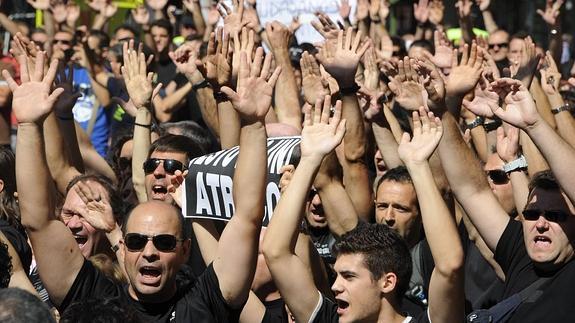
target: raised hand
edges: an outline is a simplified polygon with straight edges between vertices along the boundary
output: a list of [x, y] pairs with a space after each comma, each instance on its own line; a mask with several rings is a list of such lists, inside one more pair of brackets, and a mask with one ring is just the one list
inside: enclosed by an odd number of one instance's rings
[[21, 33], [17, 33], [14, 37], [11, 43], [11, 47], [10, 52], [14, 58], [22, 55], [26, 58], [28, 72], [34, 70], [36, 58], [40, 50], [38, 46], [37, 46], [31, 41], [27, 37], [23, 37]]
[[483, 77], [478, 84], [475, 89], [475, 95], [472, 101], [463, 100], [463, 106], [474, 114], [486, 118], [493, 118], [493, 111], [499, 107], [499, 98], [498, 94], [493, 91], [490, 87], [486, 80]]
[[477, 45], [473, 42], [470, 52], [467, 43], [463, 47], [463, 54], [460, 62], [458, 64], [457, 54], [457, 50], [453, 50], [452, 61], [452, 69], [448, 77], [446, 84], [446, 91], [448, 96], [461, 97], [474, 88], [479, 80], [481, 76], [483, 61], [483, 51], [477, 49]]
[[356, 20], [359, 21], [366, 19], [369, 15], [369, 9], [370, 5], [369, 0], [358, 0], [356, 6]]
[[524, 39], [522, 46], [522, 54], [517, 64], [513, 64], [510, 68], [512, 71], [512, 75], [515, 79], [522, 80], [530, 80], [525, 83], [529, 85], [536, 70], [541, 57], [536, 51], [536, 46], [530, 36], [529, 36]]
[[507, 163], [513, 161], [519, 157], [519, 129], [515, 127], [507, 125], [504, 130], [504, 127], [499, 127], [497, 130], [497, 141], [496, 146], [497, 152], [499, 156], [503, 161]]
[[504, 101], [506, 103], [505, 108], [499, 107], [493, 110], [494, 115], [498, 117], [504, 121], [517, 127], [523, 129], [536, 126], [542, 119], [538, 112], [534, 101], [531, 95], [521, 81], [516, 80], [509, 78], [503, 78], [491, 83], [492, 90], [498, 94]]
[[279, 50], [288, 50], [290, 41], [292, 34], [288, 27], [277, 21], [270, 22], [272, 23], [267, 23], [265, 28], [269, 43], [270, 43], [272, 51]]
[[360, 48], [361, 30], [353, 38], [353, 29], [349, 28], [346, 33], [344, 42], [344, 34], [342, 30], [339, 30], [336, 47], [327, 45], [322, 47], [316, 57], [324, 67], [328, 73], [336, 79], [341, 89], [352, 86], [355, 82], [355, 75], [360, 59], [370, 45], [370, 41], [366, 41]]
[[108, 19], [114, 16], [116, 13], [118, 9], [117, 5], [113, 3], [106, 3], [106, 5], [105, 5], [100, 13], [103, 16]]
[[228, 96], [234, 107], [240, 114], [243, 120], [248, 123], [263, 122], [268, 111], [271, 105], [274, 87], [281, 71], [281, 66], [276, 67], [273, 73], [269, 76], [270, 73], [272, 54], [267, 54], [264, 61], [263, 56], [263, 50], [260, 46], [256, 51], [254, 59], [250, 67], [246, 51], [240, 54], [240, 64], [238, 78], [237, 91], [234, 91], [230, 88], [226, 86], [221, 88], [221, 92]]
[[133, 39], [128, 42], [130, 43], [124, 42], [123, 47], [123, 56], [124, 64], [121, 69], [122, 74], [130, 98], [136, 107], [140, 108], [148, 106], [151, 100], [153, 91], [152, 83], [153, 73], [146, 73], [147, 64], [145, 56], [143, 52], [134, 50], [133, 45], [134, 47]]
[[236, 80], [238, 76], [240, 65], [241, 67], [240, 61], [241, 53], [243, 52], [247, 53], [248, 63], [251, 63], [251, 59], [254, 46], [254, 31], [250, 29], [243, 27], [241, 30], [241, 34], [233, 34], [233, 43], [234, 49], [232, 61], [232, 79]]
[[429, 1], [427, 0], [419, 0], [418, 3], [414, 3], [414, 17], [417, 21], [420, 24], [424, 24], [428, 21], [430, 13], [429, 6]]
[[345, 20], [345, 19], [349, 19], [349, 16], [351, 12], [351, 7], [349, 4], [349, 0], [341, 0], [340, 4], [338, 4], [338, 9], [340, 17]]
[[255, 31], [260, 31], [262, 27], [260, 21], [259, 16], [255, 7], [253, 7], [249, 6], [244, 9], [243, 16], [242, 24], [250, 29], [254, 30]]
[[51, 91], [52, 84], [54, 80], [58, 64], [57, 60], [53, 60], [50, 65], [45, 75], [44, 70], [46, 52], [39, 52], [36, 59], [33, 71], [28, 71], [27, 59], [23, 54], [17, 57], [20, 67], [21, 84], [18, 85], [7, 70], [3, 70], [2, 74], [12, 92], [12, 105], [14, 114], [19, 124], [34, 123], [41, 124], [46, 117], [51, 112], [56, 101], [63, 91], [63, 88], [57, 88]]
[[431, 112], [427, 112], [423, 107], [419, 107], [419, 111], [413, 111], [412, 115], [413, 119], [413, 137], [410, 141], [410, 136], [408, 133], [404, 133], [398, 148], [398, 154], [402, 161], [407, 165], [426, 163], [427, 161], [438, 145], [443, 133], [442, 121]]
[[457, 11], [460, 20], [461, 19], [466, 19], [470, 16], [472, 3], [471, 0], [459, 0], [455, 5], [458, 10]]
[[112, 208], [106, 191], [99, 185], [94, 185], [94, 187], [86, 183], [80, 181], [74, 186], [74, 190], [85, 204], [77, 208], [77, 212], [91, 225], [96, 229], [109, 233], [115, 228], [116, 224]]
[[192, 81], [194, 74], [199, 73], [198, 77], [201, 73], [197, 67], [202, 66], [202, 62], [197, 58], [199, 49], [188, 43], [184, 43], [174, 52], [169, 52], [168, 54], [174, 64], [176, 65], [177, 71], [185, 75], [188, 80], [193, 83], [195, 81]]
[[183, 0], [182, 2], [185, 7], [190, 13], [194, 11], [194, 7], [195, 3], [199, 3], [199, 0]]
[[319, 18], [316, 22], [315, 20], [311, 22], [312, 26], [327, 40], [333, 39], [337, 39], [338, 34], [339, 32], [339, 28], [328, 16], [321, 12], [317, 12], [315, 15]]
[[429, 6], [429, 20], [432, 24], [436, 26], [441, 24], [443, 20], [444, 14], [444, 10], [445, 8], [442, 0], [432, 0]]
[[300, 147], [301, 149], [301, 158], [312, 158], [321, 160], [326, 155], [335, 149], [341, 142], [345, 133], [345, 127], [346, 121], [341, 119], [341, 101], [338, 100], [335, 105], [333, 117], [330, 119], [331, 105], [331, 96], [326, 96], [322, 99], [318, 99], [312, 112], [311, 106], [307, 106], [304, 111], [304, 123]]
[[285, 165], [280, 168], [280, 172], [282, 175], [279, 182], [278, 186], [280, 190], [280, 193], [284, 193], [292, 179], [295, 169], [294, 165], [288, 164], [289, 165]]
[[235, 36], [239, 34], [243, 27], [245, 23], [243, 20], [244, 6], [244, 0], [232, 0], [233, 11], [224, 3], [220, 1], [218, 8], [221, 16], [224, 20], [224, 30], [230, 35]]
[[327, 81], [322, 77], [319, 65], [313, 56], [306, 51], [304, 51], [300, 60], [300, 63], [302, 75], [302, 88], [305, 101], [310, 104], [315, 104], [316, 100], [323, 97], [329, 93]]
[[183, 192], [182, 191], [182, 185], [186, 176], [187, 176], [189, 171], [187, 169], [182, 172], [181, 170], [177, 170], [174, 172], [174, 176], [171, 176], [170, 181], [168, 185], [167, 190], [173, 198], [175, 203], [181, 208], [182, 206], [182, 196]]
[[439, 68], [448, 68], [452, 66], [453, 53], [453, 49], [450, 42], [447, 37], [443, 32], [436, 30], [434, 32], [434, 36], [435, 54], [433, 55], [427, 52], [424, 52], [427, 58], [434, 64]]
[[363, 73], [364, 77], [364, 84], [368, 89], [375, 90], [379, 87], [379, 79], [380, 71], [377, 65], [377, 60], [375, 51], [375, 47], [369, 47], [363, 57], [363, 63], [364, 69]]
[[153, 10], [159, 11], [164, 9], [166, 6], [168, 2], [168, 0], [146, 0], [146, 4]]
[[397, 104], [398, 103], [404, 108], [408, 110], [418, 110], [420, 106], [424, 105], [424, 99], [423, 94], [425, 90], [422, 84], [418, 80], [418, 76], [410, 61], [409, 57], [406, 57], [398, 63], [399, 71], [397, 76], [392, 78], [389, 84], [390, 90], [394, 93]]
[[206, 19], [206, 24], [209, 26], [215, 26], [218, 22], [220, 18], [220, 14], [217, 6], [212, 6], [212, 7], [208, 12]]
[[559, 84], [562, 76], [558, 69], [554, 59], [548, 50], [545, 57], [547, 67], [540, 70], [541, 76], [541, 85], [543, 89], [547, 95], [554, 95], [558, 93], [559, 89]]
[[68, 72], [66, 75], [66, 66], [60, 61], [57, 73], [57, 77], [55, 83], [55, 88], [62, 88], [63, 90], [62, 94], [59, 96], [57, 101], [56, 101], [54, 109], [57, 116], [63, 119], [72, 119], [73, 115], [72, 110], [78, 98], [81, 97], [81, 93], [74, 90], [73, 81], [73, 66], [70, 62], [67, 67]]
[[[225, 33], [222, 28], [218, 28], [216, 33], [211, 33], [208, 45], [207, 54], [204, 65], [206, 79], [208, 80], [216, 92], [219, 91], [220, 87], [231, 83], [232, 71], [231, 63], [232, 65], [231, 53], [229, 50], [229, 35]], [[234, 46], [241, 46], [235, 43]], [[237, 55], [239, 58], [239, 51]]]
[[560, 13], [560, 9], [564, 1], [562, 0], [552, 1], [554, 0], [547, 0], [545, 10], [537, 9], [537, 12], [549, 26], [555, 26], [557, 23], [557, 17], [558, 17]]
[[77, 4], [73, 2], [69, 2], [67, 5], [67, 16], [66, 20], [69, 26], [74, 26], [77, 20], [79, 19], [80, 15], [80, 8]]
[[413, 67], [420, 77], [420, 81], [423, 85], [427, 93], [428, 100], [427, 103], [428, 107], [432, 110], [443, 110], [445, 107], [445, 85], [442, 76], [435, 65], [431, 62], [420, 60], [415, 63], [412, 59], [410, 62]]

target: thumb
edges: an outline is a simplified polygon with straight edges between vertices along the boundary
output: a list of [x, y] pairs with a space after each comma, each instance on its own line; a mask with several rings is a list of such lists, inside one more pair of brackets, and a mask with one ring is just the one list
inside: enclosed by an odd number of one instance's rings
[[400, 144], [407, 144], [409, 143], [411, 138], [409, 134], [410, 133], [404, 132], [402, 135], [402, 137], [400, 141]]
[[235, 101], [239, 99], [239, 97], [237, 93], [233, 90], [230, 88], [226, 86], [225, 86], [220, 89], [220, 91], [223, 93], [229, 98], [233, 101]]

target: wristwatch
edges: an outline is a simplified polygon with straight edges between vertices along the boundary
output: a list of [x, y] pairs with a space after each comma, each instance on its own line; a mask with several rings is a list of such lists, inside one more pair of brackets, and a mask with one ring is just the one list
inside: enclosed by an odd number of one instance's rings
[[565, 104], [565, 105], [559, 107], [551, 110], [551, 111], [553, 114], [557, 114], [564, 111], [569, 111], [571, 110], [571, 106], [569, 104]]
[[507, 163], [503, 166], [503, 170], [508, 174], [514, 171], [527, 169], [528, 165], [526, 158], [522, 155], [520, 157], [508, 163]]
[[486, 132], [490, 132], [497, 129], [498, 127], [502, 125], [502, 121], [499, 119], [497, 119], [493, 121], [488, 123], [483, 123], [483, 126]]
[[483, 125], [484, 121], [484, 118], [480, 116], [477, 116], [471, 123], [467, 123], [465, 128], [471, 130], [481, 125]]

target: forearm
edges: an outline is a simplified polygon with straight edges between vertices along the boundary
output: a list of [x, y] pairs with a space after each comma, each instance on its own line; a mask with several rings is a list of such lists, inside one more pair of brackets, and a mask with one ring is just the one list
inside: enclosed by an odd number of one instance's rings
[[206, 24], [204, 18], [202, 14], [202, 10], [199, 2], [194, 1], [193, 3], [193, 7], [192, 16], [195, 26], [197, 33], [201, 35], [204, 35], [206, 31]]
[[0, 24], [5, 30], [9, 32], [11, 36], [17, 35], [15, 34], [19, 32], [24, 32], [18, 27], [19, 26], [4, 14], [4, 13], [0, 12]]
[[151, 144], [150, 130], [151, 126], [152, 116], [150, 112], [147, 108], [139, 108], [136, 115], [133, 140], [132, 169], [132, 179], [135, 191], [139, 202], [144, 202], [148, 200], [145, 187], [145, 174], [143, 168], [143, 164], [147, 158], [149, 148]]
[[42, 127], [36, 124], [27, 123], [18, 125], [18, 130], [16, 156], [16, 177], [18, 188], [18, 194], [22, 225], [32, 231], [37, 231], [47, 227], [50, 221], [54, 219], [54, 205], [50, 193], [52, 182], [50, 176], [45, 154]]
[[[563, 139], [573, 147], [575, 147], [575, 121], [572, 115], [570, 110], [566, 110], [553, 114], [556, 122], [558, 132]], [[548, 95], [549, 102], [553, 110], [564, 106], [565, 103], [560, 94], [556, 93], [552, 95]]]
[[498, 27], [493, 17], [492, 13], [488, 10], [483, 10], [482, 13], [484, 24], [486, 29], [490, 34], [498, 30]]
[[471, 44], [474, 38], [473, 27], [471, 20], [472, 19], [468, 16], [459, 20], [461, 29], [462, 37], [466, 44]]
[[101, 106], [106, 107], [110, 104], [110, 95], [108, 89], [97, 81], [95, 76], [90, 71], [89, 75], [93, 90], [97, 100], [98, 100]]
[[528, 201], [529, 189], [529, 179], [526, 174], [522, 171], [514, 171], [509, 174], [512, 186], [514, 203], [516, 208], [517, 214], [522, 214], [523, 211]]
[[[43, 128], [47, 163], [51, 175], [57, 186], [58, 190], [61, 194], [65, 194], [67, 185], [72, 178], [81, 174], [78, 170], [71, 165], [69, 157], [69, 152], [66, 151], [65, 135], [59, 131], [65, 127], [63, 124], [59, 127], [58, 122], [54, 113], [52, 113], [45, 119]], [[75, 141], [71, 144], [78, 147], [74, 129], [74, 137], [68, 137], [69, 141]], [[73, 124], [73, 120], [62, 120], [62, 123], [69, 122]], [[74, 174], [69, 177], [68, 174]]]
[[550, 103], [546, 94], [543, 90], [541, 86], [540, 82], [536, 77], [534, 82], [532, 82], [530, 89], [529, 87], [530, 92], [533, 97], [534, 101], [536, 102], [536, 106], [539, 113], [543, 118], [553, 129], [558, 129], [553, 115], [550, 109], [554, 108]]
[[366, 150], [365, 146], [366, 144], [366, 137], [362, 114], [359, 105], [356, 93], [342, 96], [342, 118], [346, 120], [346, 132], [344, 138], [344, 154], [347, 161], [352, 162], [364, 161]]
[[44, 23], [44, 27], [49, 40], [52, 40], [54, 36], [56, 31], [56, 27], [53, 18], [52, 14], [47, 10], [42, 11]]
[[372, 123], [372, 127], [376, 143], [387, 169], [391, 169], [404, 164], [399, 157], [397, 150], [398, 148], [398, 144], [389, 128], [374, 122]]
[[192, 84], [188, 82], [184, 85], [171, 94], [168, 95], [163, 99], [158, 96], [154, 99], [154, 105], [156, 114], [158, 121], [162, 122], [166, 122], [170, 120], [173, 113], [180, 107], [183, 102], [185, 98], [192, 89]]
[[217, 108], [220, 130], [219, 132], [220, 136], [221, 149], [228, 149], [233, 147], [239, 145], [240, 137], [240, 120], [239, 116], [237, 112], [234, 108], [230, 101], [223, 101], [218, 104]]
[[289, 57], [288, 49], [279, 48], [274, 50], [274, 57], [277, 66], [281, 66], [281, 72], [274, 90], [274, 99], [276, 111], [279, 122], [292, 126], [301, 131], [302, 125], [299, 97], [299, 93], [295, 78]]
[[547, 161], [560, 185], [571, 201], [575, 201], [575, 182], [573, 179], [573, 170], [575, 166], [575, 150], [566, 142], [545, 122], [539, 122], [534, 126], [526, 129], [527, 133], [541, 152]]
[[92, 25], [92, 29], [97, 30], [102, 30], [105, 25], [107, 21], [107, 19], [103, 16], [99, 14], [98, 14], [94, 17]]
[[421, 164], [413, 163], [406, 163], [406, 166], [411, 176], [418, 199], [419, 206], [422, 211], [422, 219], [426, 237], [435, 263], [435, 269], [446, 276], [450, 276], [454, 269], [460, 268], [463, 264], [463, 251], [458, 233], [453, 216], [450, 213], [434, 180], [429, 164], [426, 162]]
[[528, 163], [528, 173], [531, 177], [538, 172], [548, 170], [549, 168], [548, 162], [531, 138], [523, 131], [520, 131], [520, 144], [522, 148], [523, 153]]
[[207, 87], [206, 88], [198, 89], [196, 93], [196, 99], [197, 99], [202, 117], [207, 126], [213, 134], [217, 137], [219, 137], [219, 124], [216, 99], [215, 101], [212, 88]]
[[326, 215], [329, 228], [331, 233], [338, 237], [352, 230], [357, 226], [358, 220], [358, 216], [353, 204], [341, 181], [335, 179], [323, 185], [315, 185], [321, 199], [323, 208]]

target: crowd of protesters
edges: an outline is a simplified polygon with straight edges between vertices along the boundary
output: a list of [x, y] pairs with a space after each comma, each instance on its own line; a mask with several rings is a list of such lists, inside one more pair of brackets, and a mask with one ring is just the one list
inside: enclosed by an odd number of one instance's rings
[[[260, 23], [256, 0], [223, 2], [146, 0], [134, 9], [120, 10], [113, 0], [88, 0], [82, 4], [69, 0], [0, 1], [0, 24], [6, 35], [0, 67], [0, 322], [436, 322], [570, 322], [575, 316], [575, 300], [568, 295], [575, 284], [575, 43], [569, 29], [572, 0], [533, 1], [533, 10], [521, 11], [528, 27], [506, 30], [498, 0], [414, 1], [358, 0], [351, 7], [347, 0], [337, 1], [339, 18], [317, 11], [311, 24], [324, 40], [318, 43], [298, 42], [295, 35], [302, 24], [297, 16], [289, 23]], [[227, 222], [183, 216], [183, 189], [191, 159], [238, 146], [239, 150], [233, 178], [233, 217]], [[296, 163], [281, 167], [280, 197], [267, 224], [262, 226], [266, 202], [268, 137], [301, 136]], [[35, 23], [14, 18], [23, 12], [35, 13]]]

